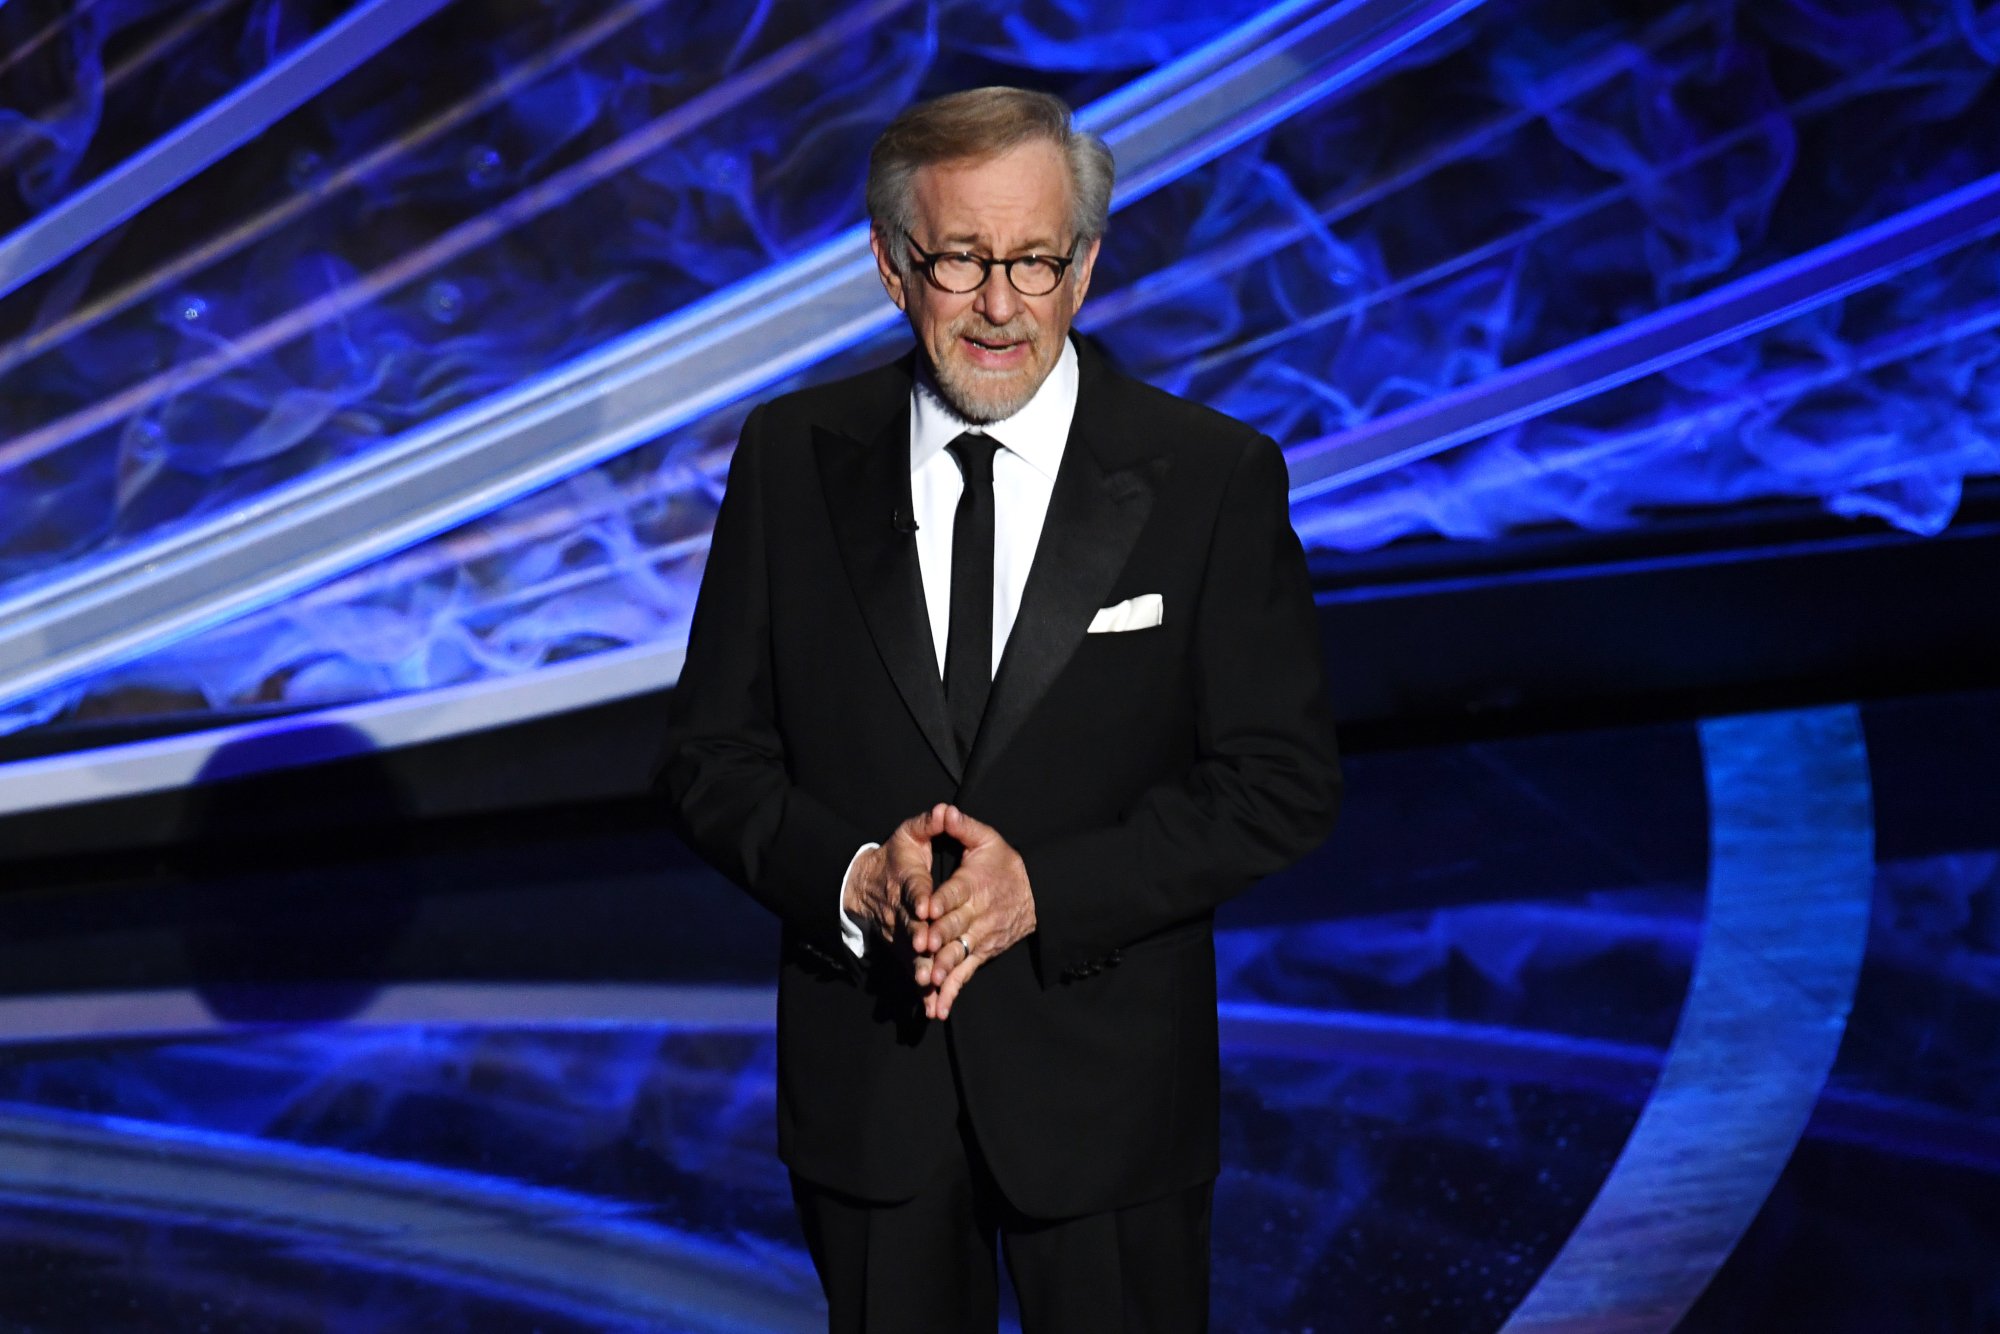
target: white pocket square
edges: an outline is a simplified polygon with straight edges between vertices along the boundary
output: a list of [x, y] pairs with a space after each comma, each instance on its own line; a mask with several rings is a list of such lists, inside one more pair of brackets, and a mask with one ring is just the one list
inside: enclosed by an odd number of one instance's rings
[[1158, 626], [1163, 623], [1164, 609], [1163, 595], [1150, 592], [1099, 610], [1089, 624], [1088, 633], [1115, 633], [1139, 630]]

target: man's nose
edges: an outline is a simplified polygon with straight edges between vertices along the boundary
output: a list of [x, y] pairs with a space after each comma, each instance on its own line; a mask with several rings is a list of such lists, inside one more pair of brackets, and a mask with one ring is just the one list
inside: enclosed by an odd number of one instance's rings
[[986, 281], [978, 291], [976, 305], [980, 312], [992, 325], [1006, 325], [1018, 311], [1021, 299], [1002, 267], [996, 265], [989, 271]]

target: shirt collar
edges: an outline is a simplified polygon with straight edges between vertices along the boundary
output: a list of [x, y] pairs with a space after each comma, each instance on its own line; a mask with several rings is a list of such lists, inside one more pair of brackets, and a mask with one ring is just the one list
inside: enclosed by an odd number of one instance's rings
[[1053, 482], [1060, 465], [1077, 402], [1079, 377], [1076, 348], [1066, 339], [1057, 364], [1029, 402], [1009, 418], [983, 425], [970, 424], [934, 389], [927, 368], [921, 367], [912, 391], [911, 470], [916, 471], [965, 431], [984, 432]]

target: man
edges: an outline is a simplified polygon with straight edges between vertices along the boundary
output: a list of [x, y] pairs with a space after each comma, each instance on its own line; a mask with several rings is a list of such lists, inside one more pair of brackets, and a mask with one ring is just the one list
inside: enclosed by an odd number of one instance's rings
[[1286, 471], [1275, 445], [1239, 423], [1119, 376], [1068, 331], [1090, 283], [1112, 191], [1110, 153], [1052, 96], [984, 88], [911, 107], [884, 132], [871, 157], [868, 201], [880, 278], [916, 334], [917, 352], [899, 364], [762, 404], [743, 427], [672, 711], [662, 780], [692, 845], [781, 916], [778, 1132], [803, 1227], [838, 1331], [993, 1331], [996, 1321], [995, 1235], [1003, 1244], [1028, 1334], [1205, 1329], [1211, 1184], [1218, 1170], [1218, 1055], [1211, 913], [1215, 905], [1315, 846], [1332, 824], [1339, 781], [1305, 565], [1288, 521]]

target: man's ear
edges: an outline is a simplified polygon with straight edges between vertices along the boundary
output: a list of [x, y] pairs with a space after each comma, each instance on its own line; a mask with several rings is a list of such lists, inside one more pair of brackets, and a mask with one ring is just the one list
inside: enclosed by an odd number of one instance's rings
[[1081, 306], [1089, 287], [1095, 261], [1101, 245], [1101, 238], [1094, 238], [1072, 268], [1071, 275], [1075, 288], [1072, 316], [1075, 308]]
[[879, 275], [890, 298], [900, 310], [906, 310], [906, 294], [903, 276], [895, 264], [880, 230], [870, 228], [870, 247], [876, 261]]

